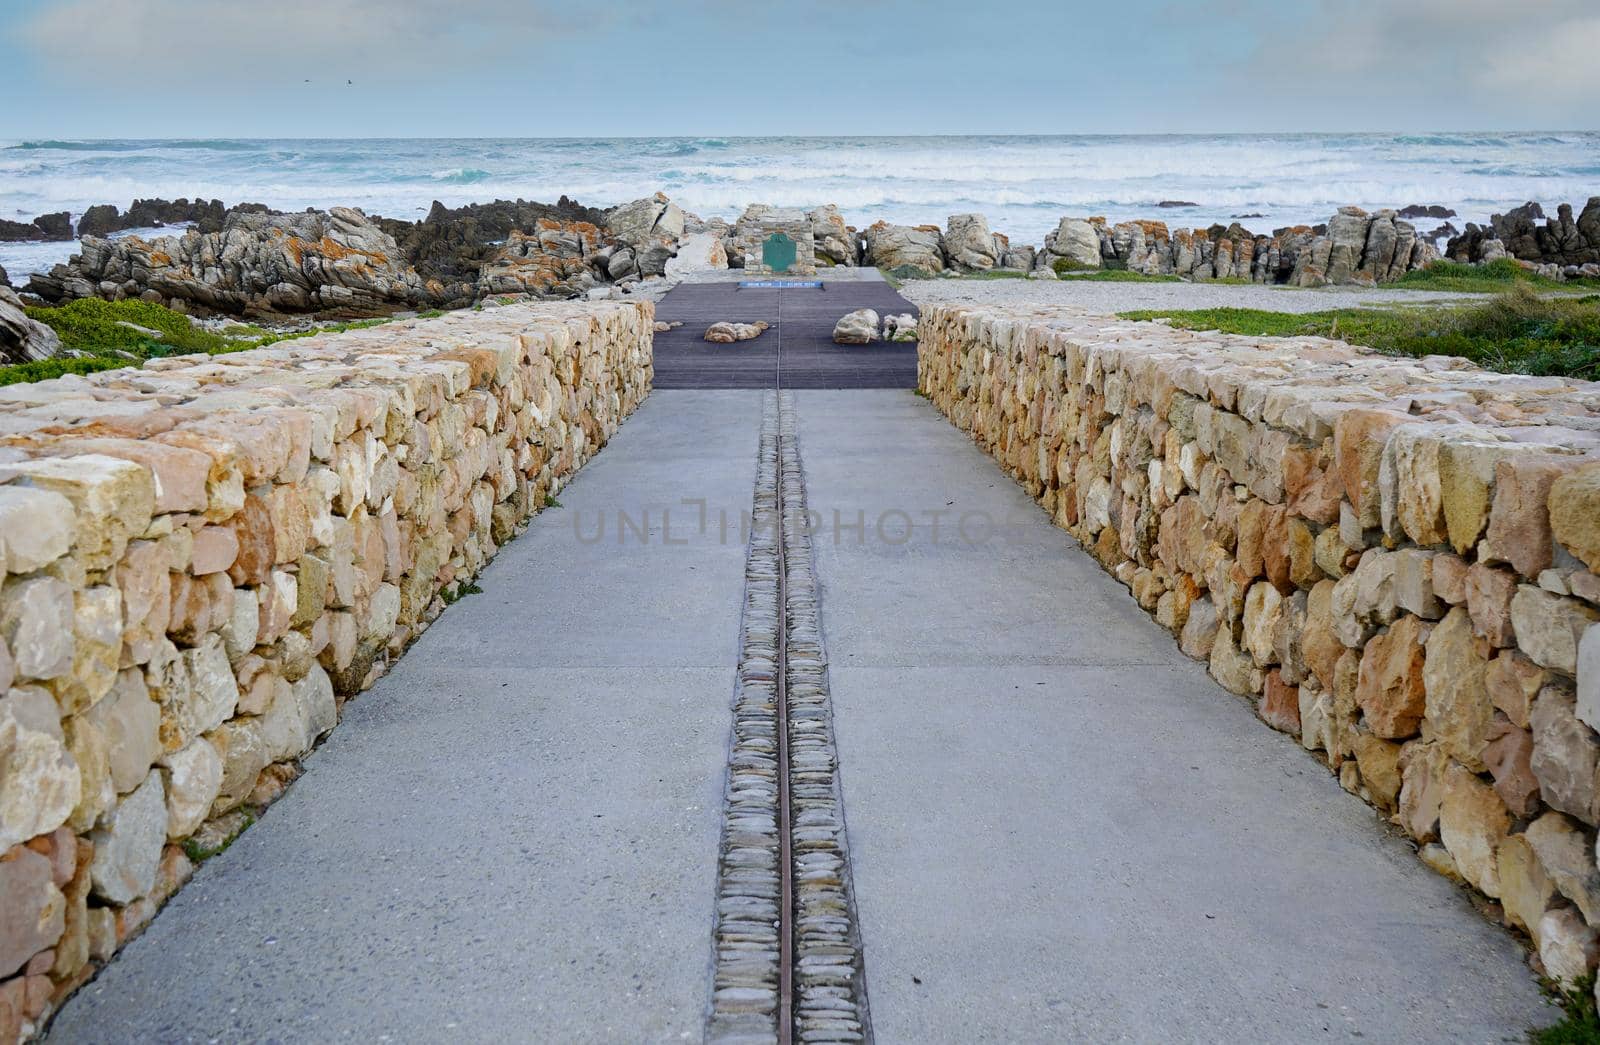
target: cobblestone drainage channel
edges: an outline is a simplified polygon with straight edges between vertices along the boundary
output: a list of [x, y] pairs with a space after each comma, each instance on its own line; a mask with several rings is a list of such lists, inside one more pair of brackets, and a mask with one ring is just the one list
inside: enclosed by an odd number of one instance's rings
[[860, 939], [852, 894], [817, 585], [806, 519], [805, 489], [792, 393], [769, 392], [764, 403], [745, 583], [745, 598], [719, 864], [712, 995], [706, 1030], [707, 1042], [871, 1042]]

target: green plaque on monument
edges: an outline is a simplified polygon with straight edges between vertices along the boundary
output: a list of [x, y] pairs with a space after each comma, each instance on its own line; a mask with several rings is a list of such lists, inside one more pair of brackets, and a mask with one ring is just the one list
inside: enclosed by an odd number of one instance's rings
[[787, 272], [796, 260], [796, 244], [788, 235], [778, 232], [769, 237], [763, 244], [762, 259], [764, 265], [775, 273]]

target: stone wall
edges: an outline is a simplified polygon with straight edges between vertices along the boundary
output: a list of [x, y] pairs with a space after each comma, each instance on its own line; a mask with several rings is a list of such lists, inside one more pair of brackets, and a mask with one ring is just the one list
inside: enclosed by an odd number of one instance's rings
[[648, 394], [652, 377], [651, 304], [567, 303], [487, 309], [316, 337], [234, 355], [168, 358], [130, 369], [0, 389], [0, 826], [0, 1042], [33, 1032], [51, 1009], [146, 924], [204, 853], [221, 845], [297, 776], [297, 760], [338, 722], [343, 701], [372, 683], [445, 606], [444, 596], [475, 574]]
[[942, 306], [923, 311], [919, 357], [920, 388], [1039, 501], [1225, 688], [1247, 699], [1264, 721], [1322, 757], [1341, 783], [1407, 832], [1427, 864], [1496, 900], [1488, 909], [1531, 939], [1544, 971], [1569, 981], [1596, 964], [1600, 907], [1594, 828], [1600, 820], [1600, 462], [1600, 385], [1574, 380], [1497, 375], [1450, 358], [1395, 360], [1318, 338], [1264, 339], [1189, 332], [1057, 310]]

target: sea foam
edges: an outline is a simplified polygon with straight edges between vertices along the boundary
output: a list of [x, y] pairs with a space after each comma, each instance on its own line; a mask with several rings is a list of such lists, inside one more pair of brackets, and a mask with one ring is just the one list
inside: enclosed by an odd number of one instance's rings
[[[1015, 136], [949, 137], [530, 139], [0, 141], [0, 217], [27, 220], [38, 214], [112, 203], [124, 208], [135, 198], [201, 197], [260, 202], [286, 210], [345, 205], [396, 218], [421, 218], [436, 198], [450, 207], [507, 197], [551, 201], [562, 195], [602, 208], [662, 190], [695, 214], [733, 219], [750, 202], [803, 206], [834, 202], [859, 227], [873, 222], [942, 223], [949, 214], [978, 210], [1016, 241], [1038, 243], [1064, 214], [1163, 218], [1173, 225], [1204, 226], [1252, 213], [1243, 223], [1254, 231], [1325, 221], [1336, 207], [1440, 204], [1458, 212], [1457, 227], [1531, 200], [1547, 205], [1583, 201], [1600, 191], [1600, 133], [1538, 132], [1534, 133]], [[35, 249], [0, 244], [0, 261], [18, 277], [71, 246]], [[1193, 202], [1193, 207], [1157, 209], [1161, 201]]]

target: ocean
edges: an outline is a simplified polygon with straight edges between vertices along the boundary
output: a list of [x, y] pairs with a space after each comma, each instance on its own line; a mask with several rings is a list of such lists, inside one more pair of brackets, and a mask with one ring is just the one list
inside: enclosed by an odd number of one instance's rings
[[[45, 141], [0, 140], [0, 217], [26, 221], [39, 214], [109, 203], [125, 209], [135, 198], [205, 197], [292, 209], [346, 205], [391, 217], [421, 218], [435, 199], [452, 206], [504, 197], [551, 201], [564, 194], [591, 206], [609, 206], [662, 190], [691, 213], [733, 219], [750, 202], [806, 206], [834, 202], [858, 228], [877, 220], [942, 224], [949, 214], [979, 210], [1014, 241], [1038, 244], [1062, 215], [1161, 218], [1173, 225], [1199, 227], [1238, 220], [1253, 231], [1324, 221], [1342, 204], [1371, 208], [1438, 204], [1457, 211], [1456, 227], [1531, 200], [1552, 208], [1600, 193], [1600, 132], [1535, 133], [919, 137], [540, 139], [99, 140]], [[66, 258], [73, 244], [0, 244], [0, 263], [14, 280]], [[1194, 205], [1158, 209], [1163, 200]]]

